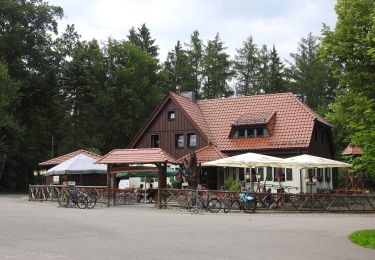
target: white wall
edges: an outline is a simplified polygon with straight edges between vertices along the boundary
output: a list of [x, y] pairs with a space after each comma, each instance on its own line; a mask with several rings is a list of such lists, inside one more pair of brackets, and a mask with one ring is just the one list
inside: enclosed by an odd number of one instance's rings
[[[280, 182], [276, 181], [273, 181], [275, 173], [274, 167], [272, 170], [272, 181], [265, 181], [267, 173], [267, 169], [265, 166], [263, 169], [263, 179], [260, 181], [261, 191], [265, 182], [266, 184], [266, 189], [271, 188], [271, 192], [276, 192], [279, 188], [283, 187], [287, 193], [310, 193], [312, 187], [312, 192], [315, 193], [319, 187], [319, 189], [332, 189], [333, 186], [332, 181], [332, 169], [329, 169], [330, 175], [330, 179], [327, 183], [325, 176], [325, 170], [323, 170], [323, 178], [321, 182], [318, 182], [314, 185], [306, 185], [305, 176], [308, 176], [308, 171], [305, 169], [292, 169], [292, 180], [286, 180], [286, 168], [284, 171], [285, 177], [285, 181]], [[240, 168], [224, 168], [224, 181], [228, 179], [240, 180], [239, 177]], [[245, 182], [247, 187], [250, 188], [251, 183]], [[254, 185], [254, 189], [257, 190], [257, 184], [255, 181]], [[317, 177], [316, 169], [314, 169], [315, 175]], [[246, 173], [246, 169], [244, 169], [245, 175]], [[248, 171], [251, 169], [247, 169]]]

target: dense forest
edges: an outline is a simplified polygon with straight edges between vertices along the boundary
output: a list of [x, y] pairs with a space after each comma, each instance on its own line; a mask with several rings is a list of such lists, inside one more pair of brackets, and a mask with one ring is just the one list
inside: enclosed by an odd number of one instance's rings
[[125, 148], [156, 105], [168, 91], [175, 91], [177, 84], [185, 91], [193, 91], [198, 98], [215, 98], [224, 96], [287, 92], [293, 92], [317, 112], [328, 119], [332, 125], [338, 157], [345, 146], [351, 143], [364, 149], [365, 155], [352, 161], [356, 167], [375, 176], [375, 2], [371, 0], [338, 0], [336, 5], [337, 23], [334, 29], [323, 25], [321, 35], [304, 35], [296, 45], [296, 53], [291, 53], [289, 61], [282, 61], [277, 51], [277, 46], [256, 45], [251, 33], [238, 48], [234, 57], [227, 54], [225, 43], [218, 34], [212, 39], [201, 39], [198, 29], [192, 33], [189, 42], [183, 43], [178, 41], [167, 57], [159, 57], [157, 44], [146, 24], [136, 25], [130, 29], [126, 39], [108, 39], [103, 42], [93, 39], [89, 41], [83, 40], [72, 24], [62, 31], [58, 30], [58, 22], [64, 15], [63, 9], [41, 0], [0, 0], [0, 190], [25, 190], [26, 184], [34, 182], [32, 172], [40, 161], [81, 148], [104, 154], [115, 148]]

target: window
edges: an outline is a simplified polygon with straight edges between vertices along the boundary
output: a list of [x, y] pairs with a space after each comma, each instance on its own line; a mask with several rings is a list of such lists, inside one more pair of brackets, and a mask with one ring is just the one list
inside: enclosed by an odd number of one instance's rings
[[168, 120], [171, 120], [169, 121], [174, 120], [175, 120], [176, 115], [175, 112], [176, 111], [168, 111]]
[[283, 168], [274, 168], [274, 173], [275, 171], [274, 177], [274, 181], [283, 182], [285, 181], [285, 169]]
[[159, 135], [151, 135], [151, 147], [154, 148], [159, 148], [160, 146], [160, 144]]
[[238, 129], [237, 132], [237, 136], [238, 138], [245, 137], [246, 137], [245, 133], [245, 129]]
[[187, 135], [188, 147], [195, 147], [197, 146], [196, 142], [197, 144], [197, 137], [195, 133], [190, 133]]
[[256, 131], [257, 134], [255, 135], [260, 136], [264, 136], [264, 129], [262, 128], [257, 128]]
[[255, 137], [254, 130], [253, 128], [249, 128], [251, 129], [247, 129], [247, 137]]
[[326, 182], [330, 182], [330, 178], [331, 180], [330, 175], [331, 175], [330, 172], [330, 168], [325, 168], [325, 180]]
[[175, 137], [175, 147], [179, 149], [183, 149], [184, 147], [184, 134], [176, 134]]
[[244, 168], [239, 168], [239, 180], [240, 182], [244, 182], [245, 180]]
[[310, 179], [315, 176], [315, 170], [313, 169], [308, 169], [308, 176]]
[[266, 179], [268, 181], [272, 181], [273, 178], [272, 173], [272, 169], [274, 168], [268, 167], [267, 166]]
[[292, 169], [290, 168], [286, 168], [286, 180], [288, 181], [292, 181], [293, 179], [292, 173]]
[[317, 171], [317, 180], [320, 182], [324, 181], [323, 180], [323, 169], [322, 168], [318, 168]]
[[261, 176], [260, 177], [259, 181], [263, 181], [264, 179], [264, 168], [257, 168], [257, 174]]

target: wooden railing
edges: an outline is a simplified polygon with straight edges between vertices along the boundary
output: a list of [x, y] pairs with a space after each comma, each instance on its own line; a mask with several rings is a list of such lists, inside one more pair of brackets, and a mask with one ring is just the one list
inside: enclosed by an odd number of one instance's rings
[[[257, 201], [257, 210], [287, 211], [308, 212], [308, 211], [319, 212], [375, 212], [375, 194], [371, 193], [355, 194], [302, 194], [280, 193], [273, 193], [270, 195], [267, 193], [254, 193]], [[118, 190], [120, 189], [110, 189], [109, 193], [106, 186], [75, 186], [81, 189], [81, 191], [96, 195], [99, 203], [107, 204], [108, 193], [110, 197], [110, 205], [122, 205], [115, 200], [122, 194], [128, 193], [130, 194], [134, 193], [134, 189]], [[61, 192], [64, 188], [60, 185], [29, 185], [29, 201], [52, 201], [56, 200]], [[161, 196], [161, 208], [181, 207], [181, 198], [191, 197], [196, 191], [185, 189], [162, 189]], [[209, 190], [201, 190], [199, 195], [206, 196], [215, 197], [219, 198], [223, 205], [231, 196], [238, 196], [239, 192], [219, 191]], [[270, 206], [265, 197], [271, 196], [274, 203]], [[156, 192], [155, 197], [155, 202], [158, 195]]]
[[[289, 211], [306, 212], [310, 211], [317, 212], [375, 212], [375, 195], [361, 194], [301, 194], [279, 193], [274, 193], [270, 194], [266, 193], [254, 193], [257, 201], [257, 210]], [[162, 192], [162, 208], [175, 207], [181, 207], [181, 197], [191, 197], [195, 190], [185, 190], [163, 189]], [[199, 191], [200, 195], [205, 196], [216, 197], [220, 199], [223, 205], [231, 196], [235, 196], [239, 194], [239, 192], [220, 191], [211, 191], [204, 190]], [[273, 203], [269, 204], [266, 198], [267, 196], [271, 196]]]

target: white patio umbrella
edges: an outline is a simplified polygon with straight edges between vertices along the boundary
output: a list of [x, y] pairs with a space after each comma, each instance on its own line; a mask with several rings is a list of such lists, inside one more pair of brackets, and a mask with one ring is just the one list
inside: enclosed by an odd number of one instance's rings
[[284, 159], [279, 158], [255, 153], [247, 153], [239, 155], [225, 158], [213, 161], [207, 162], [202, 164], [202, 166], [208, 166], [229, 167], [251, 168], [253, 167], [283, 167]]
[[52, 168], [47, 171], [47, 175], [57, 175], [78, 174], [106, 174], [107, 172], [107, 165], [105, 164], [96, 164], [94, 163], [98, 160], [84, 154], [80, 154], [76, 156], [59, 164]]
[[343, 162], [329, 159], [310, 155], [305, 154], [282, 160], [284, 161], [284, 167], [299, 168], [336, 168], [334, 167], [343, 168], [347, 168], [352, 167], [352, 165], [348, 163]]

